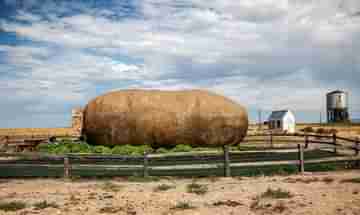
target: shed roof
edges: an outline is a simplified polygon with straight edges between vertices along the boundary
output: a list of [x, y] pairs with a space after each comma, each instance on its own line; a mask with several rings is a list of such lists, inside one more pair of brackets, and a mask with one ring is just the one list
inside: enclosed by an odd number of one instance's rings
[[288, 110], [282, 110], [278, 111], [273, 111], [270, 116], [269, 119], [270, 120], [276, 120], [283, 119], [285, 115], [290, 111]]
[[345, 93], [345, 91], [337, 90], [333, 91], [332, 91], [326, 94], [328, 95], [341, 93]]

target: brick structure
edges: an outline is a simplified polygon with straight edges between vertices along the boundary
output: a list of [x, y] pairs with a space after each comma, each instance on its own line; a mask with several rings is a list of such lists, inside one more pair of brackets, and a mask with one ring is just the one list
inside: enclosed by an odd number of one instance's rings
[[72, 127], [73, 131], [76, 136], [81, 136], [83, 125], [83, 109], [79, 107], [80, 108], [76, 108], [72, 109]]

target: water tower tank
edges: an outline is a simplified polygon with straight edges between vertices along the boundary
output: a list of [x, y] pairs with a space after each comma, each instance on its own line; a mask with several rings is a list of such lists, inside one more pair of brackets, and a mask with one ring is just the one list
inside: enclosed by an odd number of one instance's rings
[[338, 122], [347, 121], [349, 120], [348, 107], [348, 93], [343, 91], [337, 90], [338, 91], [333, 91], [327, 94], [327, 116], [328, 122]]

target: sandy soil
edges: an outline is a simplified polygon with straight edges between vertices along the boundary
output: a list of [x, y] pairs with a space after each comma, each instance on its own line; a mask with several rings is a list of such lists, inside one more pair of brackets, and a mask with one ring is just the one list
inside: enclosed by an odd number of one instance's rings
[[[8, 212], [0, 211], [0, 214], [72, 214], [76, 215], [85, 214], [157, 214], [161, 215], [170, 214], [220, 214], [295, 214], [318, 215], [335, 214], [360, 215], [360, 183], [343, 183], [343, 179], [360, 178], [360, 171], [345, 171], [341, 172], [285, 176], [246, 178], [206, 178], [196, 179], [196, 183], [208, 185], [208, 192], [202, 195], [187, 192], [187, 185], [194, 181], [190, 179], [164, 178], [159, 181], [140, 183], [127, 181], [121, 178], [103, 180], [85, 179], [70, 181], [65, 181], [61, 179], [0, 179], [0, 201], [23, 201], [27, 203], [27, 208], [14, 212]], [[258, 197], [269, 188], [290, 191], [292, 197], [281, 199]], [[48, 203], [55, 202], [58, 208], [37, 209], [32, 205], [45, 199]], [[195, 207], [191, 209], [175, 208], [181, 202], [186, 202]], [[164, 191], [154, 190], [161, 184], [173, 185], [171, 189]]]

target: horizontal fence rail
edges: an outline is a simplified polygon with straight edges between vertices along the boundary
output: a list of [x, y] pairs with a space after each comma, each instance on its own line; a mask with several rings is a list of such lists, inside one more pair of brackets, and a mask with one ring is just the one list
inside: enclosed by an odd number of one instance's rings
[[[355, 139], [340, 137], [336, 135], [290, 134], [291, 135], [269, 134], [247, 135], [245, 142], [255, 138], [263, 137], [263, 141], [270, 142], [269, 147], [263, 150], [248, 150], [234, 151], [230, 146], [224, 146], [221, 151], [165, 154], [145, 154], [141, 156], [108, 155], [90, 154], [79, 154], [51, 155], [39, 153], [0, 153], [0, 177], [25, 177], [29, 176], [64, 177], [68, 178], [74, 176], [153, 176], [208, 176], [212, 175], [223, 176], [248, 175], [259, 171], [264, 172], [271, 171], [272, 168], [282, 168], [296, 172], [311, 171], [314, 166], [318, 165], [331, 164], [336, 165], [340, 163], [348, 165], [350, 163], [355, 166], [359, 167], [359, 139]], [[281, 148], [274, 148], [274, 141], [279, 138], [288, 138], [290, 139], [281, 139], [280, 142], [290, 142], [297, 145], [295, 147]], [[350, 155], [341, 153], [337, 150], [350, 150], [355, 152]], [[310, 143], [326, 147], [313, 148], [309, 147]]]
[[284, 168], [292, 168], [298, 172], [303, 172], [307, 170], [307, 165], [337, 162], [359, 162], [359, 156], [346, 156], [323, 150], [310, 150], [305, 149], [299, 144], [298, 150], [278, 150], [254, 152], [232, 152], [224, 149], [223, 153], [202, 154], [184, 153], [184, 155], [155, 155], [147, 154], [143, 156], [83, 155], [76, 155], [72, 154], [60, 156], [53, 156], [36, 154], [30, 153], [22, 155], [18, 154], [1, 154], [0, 165], [0, 177], [18, 177], [35, 176], [60, 177], [83, 176], [148, 176], [207, 176], [211, 175], [226, 176], [230, 176], [241, 175], [247, 172], [263, 168], [264, 169], [276, 166], [284, 166]]

